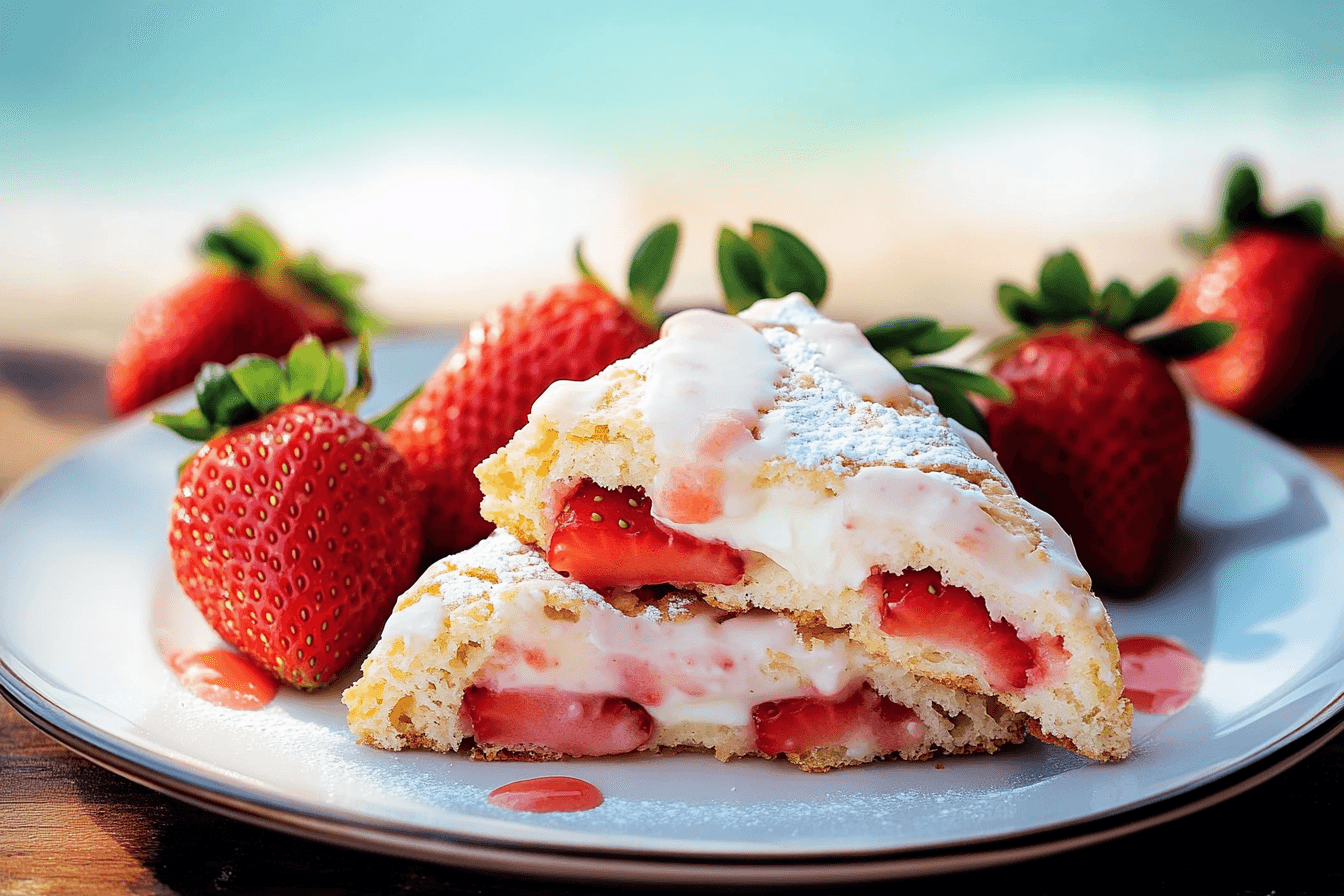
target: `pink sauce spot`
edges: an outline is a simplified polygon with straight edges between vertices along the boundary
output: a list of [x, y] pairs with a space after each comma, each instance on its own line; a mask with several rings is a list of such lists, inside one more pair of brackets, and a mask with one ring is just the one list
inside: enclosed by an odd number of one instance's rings
[[533, 669], [542, 670], [555, 667], [559, 665], [559, 661], [550, 655], [542, 648], [526, 648], [523, 652], [524, 659], [527, 665]]
[[725, 478], [722, 462], [736, 447], [755, 441], [752, 428], [759, 420], [754, 417], [731, 416], [705, 424], [696, 444], [697, 461], [673, 469], [669, 472], [667, 484], [658, 496], [659, 513], [676, 523], [691, 524], [710, 522], [723, 514], [722, 495]]
[[175, 652], [166, 656], [167, 662], [182, 684], [194, 695], [208, 702], [231, 709], [254, 710], [264, 707], [276, 696], [279, 684], [272, 676], [249, 659], [235, 652], [221, 648], [188, 655]]
[[709, 522], [720, 516], [723, 510], [721, 496], [725, 476], [721, 469], [703, 464], [695, 464], [674, 469], [669, 473], [667, 485], [659, 494], [659, 511], [668, 519], [680, 524], [692, 524]]
[[751, 427], [758, 422], [758, 418], [732, 416], [706, 424], [702, 430], [697, 446], [699, 455], [709, 460], [723, 461], [733, 449], [740, 445], [755, 441]]
[[584, 811], [598, 807], [603, 803], [603, 795], [597, 787], [580, 779], [564, 776], [551, 776], [531, 779], [509, 783], [494, 790], [486, 798], [491, 805], [508, 810], [539, 813]]
[[667, 696], [662, 678], [646, 660], [628, 655], [617, 655], [611, 659], [616, 664], [622, 694], [642, 706], [659, 706]]
[[1064, 646], [1062, 636], [1042, 636], [1026, 642], [1031, 649], [1034, 659], [1034, 665], [1026, 671], [1028, 687], [1033, 687], [1053, 684], [1064, 677], [1066, 667], [1071, 655]]
[[1176, 712], [1185, 706], [1198, 691], [1202, 683], [1203, 665], [1187, 648], [1174, 640], [1153, 636], [1129, 636], [1119, 641], [1121, 671], [1125, 683], [1124, 694], [1139, 712], [1168, 715]]

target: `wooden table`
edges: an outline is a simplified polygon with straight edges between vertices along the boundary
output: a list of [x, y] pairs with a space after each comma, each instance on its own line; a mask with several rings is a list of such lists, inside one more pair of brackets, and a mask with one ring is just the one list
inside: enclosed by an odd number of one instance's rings
[[[0, 700], [0, 893], [50, 894], [353, 893], [448, 894], [583, 893], [603, 888], [489, 875], [324, 845], [238, 822], [189, 806], [113, 774], [57, 745]], [[889, 894], [904, 886], [928, 886], [955, 893], [1031, 892], [1043, 896], [1089, 892], [1140, 894], [1344, 894], [1340, 839], [1344, 809], [1344, 738], [1334, 738], [1294, 767], [1238, 796], [1175, 821], [1072, 852], [994, 869], [947, 875], [935, 881], [877, 883], [848, 887], [817, 887], [814, 891]], [[0, 349], [0, 490], [8, 489], [24, 472], [101, 425], [97, 363]], [[1307, 452], [1344, 479], [1344, 448], [1310, 446]]]

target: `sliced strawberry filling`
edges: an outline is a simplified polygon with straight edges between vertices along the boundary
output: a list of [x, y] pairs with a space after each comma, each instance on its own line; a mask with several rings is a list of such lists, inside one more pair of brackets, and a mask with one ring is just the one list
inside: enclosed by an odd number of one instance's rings
[[548, 561], [553, 569], [598, 590], [619, 586], [630, 587], [671, 582], [692, 583], [734, 584], [742, 578], [745, 563], [740, 552], [720, 542], [709, 542], [664, 527], [652, 517], [651, 502], [638, 487], [607, 490], [585, 480], [571, 493], [558, 514], [548, 553]]
[[757, 750], [768, 755], [805, 752], [815, 748], [849, 744], [875, 746], [879, 755], [916, 747], [922, 740], [926, 729], [915, 712], [880, 695], [866, 683], [847, 697], [802, 697], [762, 703], [752, 708], [752, 720]]
[[655, 723], [644, 709], [632, 701], [613, 696], [586, 694], [547, 689], [494, 691], [472, 686], [464, 694], [464, 708], [471, 721], [475, 741], [481, 745], [515, 749], [542, 748], [569, 756], [600, 756], [621, 754], [637, 750], [649, 742]]
[[980, 661], [986, 681], [994, 691], [1012, 691], [1043, 682], [1061, 668], [1068, 655], [1058, 637], [1047, 637], [1028, 642], [1021, 639], [1015, 627], [1007, 621], [991, 619], [984, 601], [965, 589], [944, 584], [936, 570], [922, 569], [899, 573], [877, 572], [866, 581], [865, 592], [875, 600], [882, 632], [892, 636], [916, 638], [931, 645], [969, 653]]

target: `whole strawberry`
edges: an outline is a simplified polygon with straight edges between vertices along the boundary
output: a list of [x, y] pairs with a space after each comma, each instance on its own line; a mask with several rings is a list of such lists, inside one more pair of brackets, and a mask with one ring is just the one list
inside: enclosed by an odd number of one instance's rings
[[1171, 321], [1180, 325], [1217, 317], [1233, 322], [1238, 330], [1225, 346], [1180, 366], [1195, 389], [1206, 399], [1231, 411], [1282, 429], [1296, 429], [1325, 417], [1314, 410], [1319, 403], [1306, 391], [1315, 388], [1335, 395], [1344, 381], [1344, 253], [1326, 236], [1325, 208], [1311, 200], [1283, 214], [1271, 215], [1263, 207], [1258, 176], [1248, 165], [1233, 170], [1227, 188], [1221, 225], [1210, 235], [1187, 235], [1187, 242], [1209, 256], [1185, 282], [1170, 312]]
[[169, 542], [175, 579], [220, 636], [286, 683], [306, 690], [326, 686], [377, 636], [398, 595], [415, 580], [422, 546], [422, 511], [407, 464], [377, 428], [354, 415], [369, 390], [367, 337], [361, 344], [359, 383], [345, 396], [345, 369], [339, 353], [311, 337], [294, 346], [283, 367], [273, 359], [247, 355], [228, 367], [206, 365], [196, 383], [199, 408], [179, 416], [156, 415], [156, 421], [205, 445], [184, 464], [172, 507]]
[[1135, 343], [1124, 332], [1163, 313], [1177, 294], [1177, 281], [1166, 277], [1137, 297], [1125, 283], [1113, 281], [1098, 295], [1076, 255], [1069, 251], [1050, 257], [1042, 268], [1038, 293], [1032, 294], [1007, 282], [999, 287], [999, 304], [1020, 331], [1000, 346], [992, 373], [1013, 391], [1012, 402], [991, 404], [986, 414], [991, 444], [1020, 496], [1053, 515], [1073, 539], [1080, 559], [1100, 590], [1131, 593], [1151, 584], [1172, 535], [1192, 451], [1187, 401], [1168, 371], [1167, 362], [1209, 350], [1230, 336], [1231, 326], [1213, 320]]
[[363, 309], [355, 295], [361, 280], [357, 275], [327, 270], [314, 254], [291, 258], [272, 232], [255, 217], [239, 216], [228, 228], [208, 231], [199, 248], [205, 268], [192, 282], [169, 294], [146, 303], [138, 311], [107, 369], [106, 389], [108, 408], [119, 417], [192, 382], [204, 363], [227, 363], [247, 352], [279, 356], [304, 335], [310, 333], [327, 342], [343, 339], [381, 324]]
[[679, 226], [670, 222], [654, 230], [636, 250], [629, 272], [630, 302], [622, 303], [588, 271], [580, 255], [576, 255], [584, 280], [504, 305], [472, 323], [460, 345], [448, 356], [388, 431], [389, 440], [407, 458], [426, 499], [426, 551], [432, 559], [464, 549], [488, 535], [493, 527], [480, 517], [481, 490], [472, 470], [525, 424], [533, 402], [556, 380], [585, 380], [658, 338], [653, 303], [668, 279], [679, 236]]

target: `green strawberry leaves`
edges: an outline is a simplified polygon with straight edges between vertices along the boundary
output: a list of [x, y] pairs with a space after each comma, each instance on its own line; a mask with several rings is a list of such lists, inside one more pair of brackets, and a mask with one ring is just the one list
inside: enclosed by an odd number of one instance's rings
[[1209, 320], [1184, 327], [1176, 330], [1139, 340], [1139, 344], [1158, 356], [1168, 360], [1179, 361], [1191, 359], [1220, 346], [1230, 339], [1235, 331], [1235, 326], [1227, 321]]
[[316, 254], [310, 252], [290, 261], [286, 269], [288, 274], [311, 295], [336, 310], [352, 332], [357, 333], [367, 331], [376, 335], [387, 330], [386, 321], [370, 312], [361, 302], [359, 292], [365, 280], [361, 275], [352, 272], [335, 270], [326, 266]]
[[207, 260], [244, 274], [259, 274], [276, 266], [284, 256], [283, 247], [274, 232], [255, 216], [245, 213], [237, 216], [228, 227], [210, 229], [204, 236], [198, 248], [199, 254]]
[[721, 228], [717, 248], [718, 268], [728, 310], [735, 315], [761, 299], [780, 298], [796, 292], [804, 294], [815, 306], [820, 304], [828, 288], [828, 276], [824, 265], [814, 251], [795, 235], [779, 226], [753, 221], [749, 237], [745, 238], [728, 227]]
[[640, 318], [647, 321], [655, 318], [654, 307], [656, 300], [668, 281], [679, 243], [680, 227], [676, 221], [669, 221], [660, 225], [647, 235], [635, 250], [629, 265], [627, 280], [630, 304]]
[[994, 378], [968, 370], [916, 362], [917, 357], [941, 352], [957, 344], [972, 332], [968, 327], [944, 328], [936, 319], [920, 316], [911, 316], [892, 319], [870, 327], [863, 332], [872, 347], [885, 357], [909, 382], [922, 386], [930, 393], [941, 412], [987, 438], [987, 426], [983, 416], [969, 399], [967, 393], [975, 393], [999, 402], [1011, 400], [1011, 392]]
[[[1180, 285], [1174, 277], [1163, 277], [1138, 295], [1123, 281], [1114, 280], [1099, 292], [1094, 292], [1085, 268], [1075, 252], [1065, 251], [1048, 257], [1041, 268], [1038, 291], [1032, 294], [1016, 284], [1000, 283], [997, 296], [1000, 308], [1018, 327], [1019, 335], [1008, 340], [1015, 341], [1021, 334], [1045, 327], [1070, 325], [1080, 321], [1103, 326], [1121, 333], [1160, 317], [1175, 302]], [[1226, 322], [1211, 321], [1143, 339], [1138, 343], [1165, 360], [1187, 360], [1219, 346], [1230, 338], [1234, 328]]]
[[736, 315], [760, 299], [770, 297], [763, 258], [740, 235], [725, 226], [720, 231], [717, 250], [718, 268], [728, 310]]
[[[339, 349], [326, 349], [316, 337], [309, 336], [296, 343], [283, 361], [259, 355], [244, 355], [227, 366], [216, 363], [205, 364], [196, 379], [195, 390], [197, 407], [183, 414], [154, 414], [153, 421], [190, 440], [208, 441], [235, 427], [252, 422], [284, 406], [308, 399], [334, 405], [354, 414], [371, 390], [369, 335], [361, 334], [355, 387], [348, 392], [345, 363]], [[404, 406], [405, 400], [390, 413]]]
[[1182, 243], [1199, 254], [1206, 255], [1241, 231], [1255, 229], [1318, 238], [1326, 237], [1328, 232], [1327, 213], [1322, 201], [1315, 198], [1308, 199], [1280, 214], [1271, 214], [1264, 206], [1259, 176], [1254, 167], [1246, 162], [1238, 165], [1230, 172], [1225, 190], [1221, 218], [1215, 227], [1207, 231], [1186, 231], [1181, 236]]
[[235, 272], [258, 278], [271, 277], [292, 280], [311, 299], [335, 309], [352, 333], [367, 331], [377, 334], [386, 330], [386, 322], [364, 306], [358, 294], [365, 278], [355, 273], [335, 270], [326, 266], [316, 254], [311, 252], [291, 259], [283, 244], [273, 230], [255, 216], [242, 212], [227, 226], [208, 230], [198, 247], [198, 252], [206, 261]]
[[1042, 267], [1039, 277], [1039, 295], [1041, 307], [1047, 311], [1052, 320], [1070, 320], [1090, 314], [1093, 305], [1092, 290], [1088, 276], [1076, 254], [1068, 251], [1048, 258]]
[[[800, 293], [816, 306], [821, 304], [830, 283], [826, 268], [815, 252], [800, 238], [782, 227], [754, 221], [746, 238], [727, 226], [720, 229], [717, 249], [719, 274], [727, 309], [736, 315], [758, 301]], [[970, 328], [944, 328], [934, 318], [914, 316], [891, 319], [863, 331], [870, 344], [910, 382], [926, 388], [943, 414], [987, 437], [986, 421], [966, 395], [972, 392], [998, 400], [1008, 400], [1012, 396], [1002, 385], [989, 376], [962, 369], [919, 363], [915, 359], [947, 350], [970, 334]], [[1066, 271], [1059, 288], [1066, 293], [1070, 288]]]
[[[679, 245], [681, 225], [673, 219], [656, 226], [641, 242], [634, 251], [628, 269], [627, 279], [628, 293], [627, 305], [632, 313], [645, 324], [656, 330], [660, 322], [655, 308], [658, 297], [668, 282]], [[607, 292], [614, 294], [601, 277], [594, 272], [583, 257], [581, 242], [575, 245], [574, 260], [582, 281], [590, 283]]]

